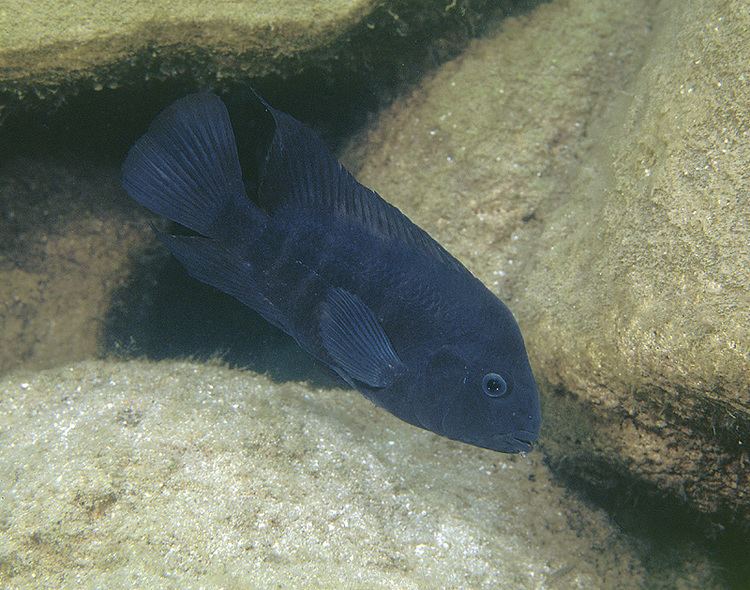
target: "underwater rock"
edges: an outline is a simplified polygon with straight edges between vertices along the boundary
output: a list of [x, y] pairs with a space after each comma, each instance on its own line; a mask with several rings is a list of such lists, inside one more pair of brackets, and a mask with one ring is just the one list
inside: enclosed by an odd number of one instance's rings
[[[747, 66], [750, 61], [750, 15], [745, 2], [704, 3], [671, 1], [661, 3], [647, 51], [637, 75], [590, 129], [591, 145], [564, 204], [548, 212], [543, 233], [529, 254], [534, 257], [534, 268], [524, 276], [519, 292], [519, 312], [528, 319], [527, 332], [530, 341], [539, 343], [539, 369], [554, 390], [547, 409], [550, 456], [577, 476], [607, 482], [609, 474], [631, 473], [661, 493], [665, 492], [718, 519], [750, 527], [750, 394], [750, 83]], [[591, 417], [572, 425], [566, 417], [572, 406], [582, 406]], [[602, 457], [610, 466], [601, 470]]]
[[90, 357], [97, 353], [107, 311], [110, 307], [112, 293], [122, 286], [129, 276], [131, 256], [143, 249], [143, 244], [152, 239], [150, 230], [142, 213], [119, 197], [121, 193], [115, 170], [68, 161], [54, 161], [47, 159], [12, 158], [0, 164], [0, 323], [0, 373], [20, 365], [40, 368]]
[[104, 87], [123, 83], [117, 75], [128, 64], [161, 63], [161, 77], [184, 73], [186, 69], [238, 75], [259, 75], [280, 69], [280, 64], [302, 54], [329, 44], [374, 10], [371, 0], [352, 2], [311, 2], [300, 4], [241, 2], [207, 4], [193, 0], [182, 0], [176, 3], [102, 2], [66, 5], [50, 4], [18, 6], [13, 19], [2, 32], [3, 46], [0, 52], [0, 64], [4, 86], [24, 81], [26, 86], [54, 87], [74, 79], [88, 79], [93, 86]]
[[[0, 584], [4, 587], [136, 587], [209, 585], [214, 587], [523, 588], [654, 588], [632, 547], [602, 512], [591, 508], [553, 482], [539, 455], [509, 456], [450, 441], [399, 421], [352, 391], [317, 389], [301, 383], [274, 383], [265, 377], [212, 364], [91, 361], [49, 371], [16, 373], [0, 381], [0, 495]], [[672, 576], [669, 587], [715, 588], [710, 569], [701, 555], [665, 566], [661, 576]]]
[[743, 3], [570, 1], [541, 6], [528, 16], [504, 21], [499, 32], [477, 42], [383, 114], [362, 148], [351, 148], [346, 159], [360, 164], [359, 178], [403, 209], [500, 294], [519, 319], [537, 375], [546, 390], [542, 442], [554, 466], [617, 496], [620, 502], [629, 492], [655, 492], [726, 523], [750, 524], [750, 473], [747, 455], [750, 427], [750, 317], [748, 164], [750, 157], [749, 15]]
[[515, 6], [514, 0], [468, 0], [457, 7], [442, 0], [424, 0], [408, 2], [361, 0], [319, 0], [304, 2], [260, 2], [248, 0], [207, 4], [198, 0], [181, 0], [165, 3], [108, 1], [66, 3], [17, 3], [0, 14], [0, 32], [0, 95], [13, 102], [21, 98], [50, 98], [58, 102], [85, 89], [101, 90], [119, 88], [150, 80], [187, 79], [198, 85], [276, 75], [285, 77], [314, 68], [326, 70], [346, 62], [351, 70], [375, 70], [389, 62], [406, 67], [397, 57], [437, 41], [437, 52], [454, 43], [460, 47], [489, 14]]

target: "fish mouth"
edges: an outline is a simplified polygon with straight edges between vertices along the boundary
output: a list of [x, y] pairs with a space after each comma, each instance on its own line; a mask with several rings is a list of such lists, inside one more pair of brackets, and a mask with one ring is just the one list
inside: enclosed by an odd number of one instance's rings
[[492, 449], [508, 453], [523, 453], [530, 452], [533, 447], [533, 442], [537, 438], [534, 433], [527, 431], [519, 431], [515, 432], [495, 435], [492, 438]]
[[513, 441], [518, 449], [518, 452], [522, 452], [524, 453], [529, 452], [533, 449], [533, 445], [530, 441], [517, 437], [513, 437]]

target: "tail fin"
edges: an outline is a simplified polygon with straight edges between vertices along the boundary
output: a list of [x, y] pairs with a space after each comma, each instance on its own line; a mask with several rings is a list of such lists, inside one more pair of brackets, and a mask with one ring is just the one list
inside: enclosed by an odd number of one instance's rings
[[152, 211], [204, 235], [210, 236], [216, 221], [237, 199], [246, 200], [234, 134], [226, 107], [219, 97], [208, 93], [192, 94], [178, 100], [162, 112], [130, 150], [123, 166], [123, 185], [130, 196]]

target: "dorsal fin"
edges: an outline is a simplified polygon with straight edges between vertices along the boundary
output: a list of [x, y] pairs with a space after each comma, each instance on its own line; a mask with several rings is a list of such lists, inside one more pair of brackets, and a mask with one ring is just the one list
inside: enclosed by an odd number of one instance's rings
[[269, 213], [286, 208], [307, 208], [325, 212], [358, 225], [364, 230], [387, 241], [399, 242], [460, 272], [470, 274], [466, 268], [425, 232], [413, 223], [399, 210], [385, 201], [375, 192], [360, 184], [333, 155], [320, 138], [310, 129], [289, 115], [273, 108], [263, 102], [275, 122], [276, 127], [265, 160], [260, 168], [259, 186], [254, 201]]
[[218, 96], [206, 92], [187, 96], [174, 102], [156, 117], [145, 134], [132, 146], [123, 165], [123, 186], [130, 195], [141, 204], [156, 213], [204, 235], [213, 234], [215, 221], [233, 205], [245, 209], [246, 198], [233, 130], [226, 107]]

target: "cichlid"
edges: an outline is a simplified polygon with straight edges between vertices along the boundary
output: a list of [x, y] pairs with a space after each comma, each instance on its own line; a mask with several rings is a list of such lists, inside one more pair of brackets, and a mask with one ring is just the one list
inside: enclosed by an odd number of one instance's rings
[[178, 100], [161, 113], [130, 150], [123, 166], [123, 185], [131, 197], [150, 210], [194, 231], [197, 235], [170, 235], [158, 231], [159, 238], [193, 277], [235, 297], [294, 338], [303, 349], [337, 373], [349, 385], [406, 422], [469, 444], [510, 453], [529, 451], [539, 433], [541, 417], [538, 393], [520, 330], [509, 309], [436, 241], [373, 191], [358, 183], [310, 129], [256, 96], [258, 115], [265, 118], [265, 132], [250, 139], [251, 152], [257, 155], [252, 177], [244, 181], [232, 125], [225, 104], [214, 94], [200, 93]]

